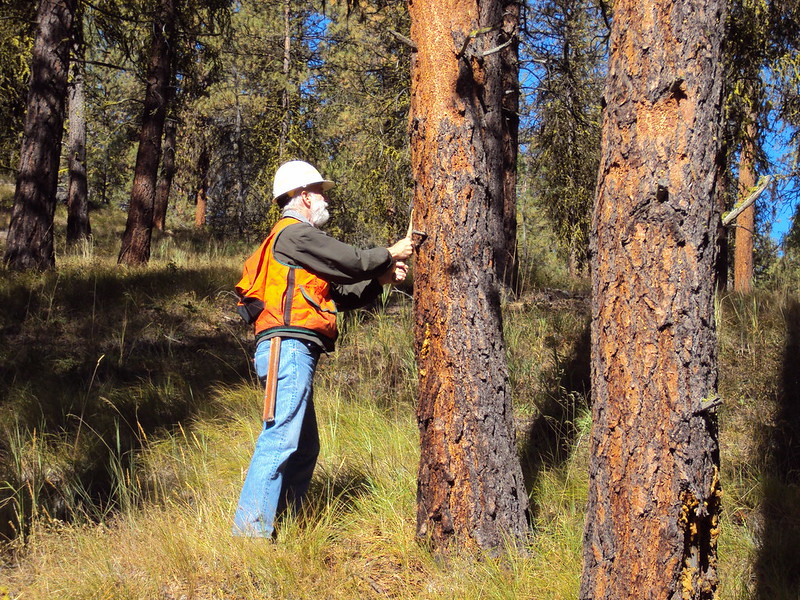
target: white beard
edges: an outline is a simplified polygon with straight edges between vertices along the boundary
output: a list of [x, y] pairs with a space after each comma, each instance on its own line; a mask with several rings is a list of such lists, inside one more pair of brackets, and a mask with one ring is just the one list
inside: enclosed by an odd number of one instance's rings
[[315, 227], [319, 228], [325, 225], [328, 221], [330, 217], [329, 212], [327, 209], [327, 203], [323, 200], [315, 201], [311, 208], [311, 216], [310, 221]]

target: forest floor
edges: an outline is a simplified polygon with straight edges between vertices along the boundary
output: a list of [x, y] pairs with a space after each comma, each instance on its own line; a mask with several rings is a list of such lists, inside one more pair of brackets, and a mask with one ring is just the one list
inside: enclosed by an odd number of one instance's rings
[[[9, 524], [0, 571], [0, 599], [177, 599], [523, 598], [562, 599], [578, 597], [584, 507], [588, 482], [589, 382], [589, 303], [584, 283], [569, 291], [532, 286], [520, 299], [504, 303], [505, 338], [521, 456], [532, 506], [530, 539], [494, 558], [434, 554], [415, 538], [416, 471], [419, 454], [415, 410], [416, 378], [408, 288], [392, 292], [375, 308], [344, 317], [338, 351], [322, 359], [314, 391], [323, 446], [305, 513], [281, 523], [276, 543], [231, 537], [231, 517], [258, 428], [260, 396], [250, 367], [251, 337], [233, 310], [232, 288], [249, 247], [220, 243], [205, 235], [180, 234], [156, 239], [151, 264], [142, 270], [117, 268], [113, 253], [91, 248], [60, 254], [58, 271], [39, 275], [3, 273], [0, 303], [0, 521]], [[718, 302], [720, 389], [724, 402], [719, 414], [724, 499], [719, 548], [720, 599], [797, 598], [800, 594], [800, 482], [798, 358], [800, 347], [800, 307], [796, 291], [762, 289], [748, 296], [728, 295]], [[117, 218], [108, 239], [118, 239]]]

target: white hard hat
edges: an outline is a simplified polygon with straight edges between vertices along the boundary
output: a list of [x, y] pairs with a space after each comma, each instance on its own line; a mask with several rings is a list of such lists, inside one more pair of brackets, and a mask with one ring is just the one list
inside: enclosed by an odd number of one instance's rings
[[274, 177], [273, 190], [273, 200], [275, 201], [283, 195], [298, 189], [314, 184], [321, 183], [324, 192], [334, 186], [334, 182], [324, 179], [316, 168], [306, 162], [298, 160], [294, 160], [282, 164], [277, 170]]

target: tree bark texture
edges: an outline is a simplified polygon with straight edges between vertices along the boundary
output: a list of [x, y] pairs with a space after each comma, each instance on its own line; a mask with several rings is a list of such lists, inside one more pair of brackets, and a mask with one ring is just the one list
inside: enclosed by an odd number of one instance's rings
[[714, 318], [714, 272], [719, 211], [715, 192], [723, 161], [721, 151], [722, 68], [720, 54], [725, 18], [725, 0], [617, 0], [614, 10], [601, 159], [593, 225], [592, 399], [593, 403], [589, 492], [583, 549], [584, 567], [580, 595], [581, 599], [713, 599], [718, 584], [716, 551], [720, 498], [718, 437], [715, 410], [717, 402], [716, 337]]
[[[749, 293], [752, 288], [752, 282], [754, 271], [754, 248], [755, 214], [755, 203], [747, 208], [736, 218], [734, 256], [734, 292]], [[749, 124], [742, 145], [739, 164], [738, 195], [739, 200], [746, 198], [756, 184], [755, 159], [755, 137], [756, 133], [754, 124]]]
[[72, 80], [70, 85], [69, 102], [68, 169], [68, 187], [67, 200], [68, 214], [66, 239], [68, 244], [73, 244], [87, 240], [91, 234], [88, 199], [88, 186], [86, 160], [85, 80], [85, 68], [83, 62], [84, 48], [82, 30], [82, 23], [78, 20], [75, 26], [75, 41], [73, 45], [79, 58], [72, 66]]
[[158, 16], [154, 21], [151, 54], [148, 69], [143, 116], [127, 221], [118, 260], [119, 264], [136, 265], [146, 264], [149, 260], [157, 182], [161, 153], [162, 138], [169, 99], [172, 56], [174, 44], [175, 12], [174, 0], [161, 0]]
[[175, 173], [177, 171], [175, 158], [177, 126], [176, 120], [166, 120], [165, 126], [162, 159], [162, 169], [157, 188], [153, 221], [154, 227], [160, 231], [164, 231], [167, 211], [169, 202], [169, 198]]
[[453, 543], [461, 547], [495, 549], [508, 539], [521, 538], [526, 533], [527, 496], [517, 452], [500, 311], [500, 283], [495, 261], [503, 240], [506, 144], [504, 116], [502, 63], [499, 51], [483, 55], [503, 42], [503, 1], [497, 0], [413, 0], [409, 3], [412, 37], [417, 47], [412, 68], [411, 142], [414, 180], [414, 226], [430, 236], [417, 250], [415, 269], [415, 349], [419, 370], [418, 422], [421, 436], [421, 455], [418, 479], [417, 534], [441, 549]]
[[28, 95], [19, 168], [4, 260], [10, 268], [20, 270], [53, 268], [55, 264], [53, 230], [61, 144], [67, 93], [70, 48], [75, 10], [75, 0], [40, 0], [37, 17], [38, 25], [32, 55], [30, 91]]

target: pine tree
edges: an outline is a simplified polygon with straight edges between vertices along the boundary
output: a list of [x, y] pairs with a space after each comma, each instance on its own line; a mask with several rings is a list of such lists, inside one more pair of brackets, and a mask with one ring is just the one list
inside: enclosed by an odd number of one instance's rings
[[571, 276], [587, 273], [592, 202], [594, 197], [600, 149], [601, 103], [607, 49], [606, 38], [598, 33], [607, 32], [602, 14], [587, 0], [543, 0], [532, 5], [526, 40], [532, 72], [538, 76], [530, 108], [532, 125], [527, 163], [530, 168], [530, 182], [539, 205], [552, 224], [558, 240], [568, 255]]
[[521, 540], [526, 532], [527, 495], [517, 452], [500, 311], [500, 280], [493, 266], [496, 251], [505, 241], [496, 239], [502, 228], [504, 206], [503, 65], [497, 49], [506, 41], [503, 30], [503, 2], [496, 0], [430, 0], [409, 3], [412, 39], [416, 46], [412, 69], [411, 144], [414, 185], [414, 226], [429, 234], [418, 250], [415, 266], [415, 348], [419, 368], [418, 417], [421, 439], [417, 513], [417, 533], [440, 549], [454, 543], [466, 547], [496, 549], [508, 540]]
[[88, 185], [86, 161], [86, 141], [85, 54], [85, 46], [83, 32], [83, 11], [79, 10], [76, 16], [74, 29], [75, 33], [73, 46], [76, 59], [71, 66], [72, 75], [69, 92], [69, 132], [67, 148], [68, 156], [68, 174], [67, 197], [68, 216], [66, 237], [68, 245], [87, 240], [91, 234], [89, 215]]
[[721, 495], [716, 410], [718, 404], [713, 272], [716, 255], [715, 233], [719, 217], [716, 190], [722, 158], [722, 44], [726, 0], [660, 0], [644, 4], [636, 0], [620, 0], [614, 4], [600, 168], [593, 223], [594, 249], [592, 268], [592, 423], [589, 490], [584, 539], [584, 565], [580, 599], [713, 598], [718, 584], [716, 546]]
[[69, 55], [75, 11], [75, 0], [40, 0], [37, 16], [38, 26], [33, 51], [31, 77], [13, 208], [4, 260], [10, 268], [20, 270], [53, 268], [55, 264], [53, 231], [59, 163], [67, 94]]

